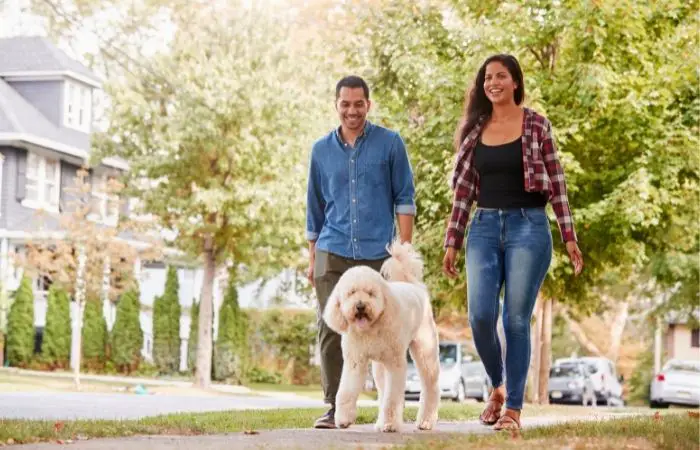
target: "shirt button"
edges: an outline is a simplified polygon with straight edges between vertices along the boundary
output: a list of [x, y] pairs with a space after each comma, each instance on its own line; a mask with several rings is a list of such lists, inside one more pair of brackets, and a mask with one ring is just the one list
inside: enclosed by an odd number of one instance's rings
[[356, 242], [357, 240], [357, 238], [352, 239]]
[[353, 197], [352, 202], [355, 203], [356, 201], [355, 197], [354, 199]]
[[355, 219], [353, 219], [353, 223], [356, 223], [358, 221]]
[[350, 181], [353, 183], [356, 181], [353, 179]]

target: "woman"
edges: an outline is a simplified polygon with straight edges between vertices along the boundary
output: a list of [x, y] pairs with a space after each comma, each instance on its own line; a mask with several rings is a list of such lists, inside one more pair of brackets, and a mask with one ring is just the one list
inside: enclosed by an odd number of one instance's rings
[[[494, 388], [480, 419], [483, 424], [493, 425], [496, 430], [520, 428], [520, 415], [530, 358], [530, 321], [538, 292], [550, 265], [552, 253], [552, 238], [545, 206], [550, 201], [556, 215], [560, 232], [577, 276], [581, 271], [583, 264], [568, 203], [564, 175], [558, 159], [549, 121], [534, 111], [521, 106], [525, 93], [522, 71], [516, 59], [509, 55], [494, 55], [486, 60], [478, 72], [475, 83], [467, 99], [465, 115], [456, 132], [457, 157], [452, 180], [454, 198], [452, 211], [446, 234], [443, 270], [450, 278], [458, 275], [455, 268], [456, 252], [461, 249], [472, 204], [476, 201], [477, 207], [469, 228], [466, 247], [466, 263], [468, 282], [468, 309], [475, 345]], [[504, 287], [503, 322], [506, 342], [505, 375], [497, 327], [500, 291]]]

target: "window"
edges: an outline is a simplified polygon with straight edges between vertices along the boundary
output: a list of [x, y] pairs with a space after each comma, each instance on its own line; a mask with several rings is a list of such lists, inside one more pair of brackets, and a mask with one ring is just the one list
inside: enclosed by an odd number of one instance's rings
[[110, 224], [116, 225], [119, 214], [119, 196], [113, 193], [114, 189], [113, 185], [116, 181], [116, 178], [107, 174], [96, 174], [93, 176], [91, 198], [91, 211], [90, 215], [93, 220], [98, 220]]
[[691, 347], [694, 348], [700, 348], [700, 328], [696, 328], [691, 330]]
[[92, 92], [91, 88], [69, 81], [65, 81], [65, 99], [64, 126], [88, 133], [90, 132], [92, 101]]
[[28, 207], [44, 209], [57, 212], [58, 208], [60, 193], [60, 161], [47, 158], [30, 152], [28, 153], [26, 173], [26, 194], [22, 204]]

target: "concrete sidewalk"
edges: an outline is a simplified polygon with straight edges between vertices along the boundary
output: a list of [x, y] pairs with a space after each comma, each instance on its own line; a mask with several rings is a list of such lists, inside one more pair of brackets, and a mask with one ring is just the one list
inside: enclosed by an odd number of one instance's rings
[[[229, 449], [243, 450], [276, 449], [341, 449], [379, 449], [408, 443], [413, 440], [437, 440], [446, 439], [457, 434], [485, 434], [494, 433], [490, 428], [482, 425], [476, 420], [460, 422], [440, 422], [434, 430], [428, 432], [416, 430], [412, 424], [405, 424], [400, 433], [381, 433], [374, 431], [373, 425], [355, 425], [345, 430], [286, 429], [274, 430], [261, 430], [254, 434], [237, 433], [221, 435], [187, 436], [151, 436], [77, 441], [69, 444], [48, 443], [24, 445], [13, 447], [24, 450], [62, 449], [89, 450], [200, 450]], [[532, 417], [523, 419], [523, 429], [528, 429], [572, 421], [608, 420], [612, 418], [628, 416], [630, 414], [612, 414], [598, 416], [572, 418], [560, 417]]]

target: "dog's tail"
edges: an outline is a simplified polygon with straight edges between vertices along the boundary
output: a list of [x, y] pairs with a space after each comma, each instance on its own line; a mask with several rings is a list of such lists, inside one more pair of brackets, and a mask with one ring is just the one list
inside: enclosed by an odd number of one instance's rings
[[386, 280], [391, 281], [401, 281], [413, 283], [422, 283], [423, 277], [423, 262], [420, 256], [410, 243], [402, 243], [397, 238], [387, 250], [391, 256], [383, 264], [380, 271]]

